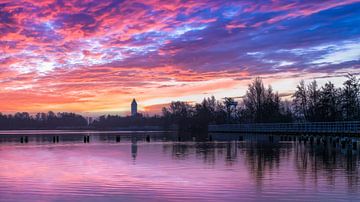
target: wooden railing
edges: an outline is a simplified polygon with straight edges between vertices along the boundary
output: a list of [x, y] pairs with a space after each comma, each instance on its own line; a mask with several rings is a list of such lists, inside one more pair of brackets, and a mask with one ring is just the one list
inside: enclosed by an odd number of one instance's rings
[[353, 122], [323, 122], [301, 123], [267, 123], [245, 124], [233, 124], [213, 125], [209, 125], [208, 128], [209, 132], [256, 132], [263, 133], [261, 132], [270, 133], [337, 133], [360, 134], [360, 121], [355, 121]]

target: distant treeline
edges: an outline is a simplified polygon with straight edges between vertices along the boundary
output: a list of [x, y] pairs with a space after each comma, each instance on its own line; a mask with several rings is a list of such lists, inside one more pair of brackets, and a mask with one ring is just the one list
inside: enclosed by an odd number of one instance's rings
[[163, 108], [161, 116], [143, 116], [140, 114], [134, 117], [110, 116], [112, 115], [102, 116], [90, 122], [82, 116], [74, 113], [42, 113], [32, 116], [25, 112], [12, 115], [4, 115], [0, 113], [0, 129], [44, 129], [77, 128], [102, 129], [123, 128], [134, 126], [144, 127], [145, 126], [161, 126], [168, 128], [175, 125], [179, 130], [188, 131], [206, 131], [208, 124], [241, 123], [296, 122], [353, 121], [360, 121], [360, 80], [355, 76], [349, 74], [346, 80], [341, 88], [336, 88], [333, 83], [329, 82], [319, 88], [315, 80], [307, 85], [302, 80], [297, 86], [296, 90], [289, 101], [281, 99], [278, 93], [273, 90], [271, 86], [265, 87], [261, 78], [257, 78], [249, 85], [246, 93], [238, 102], [230, 97], [223, 100], [216, 100], [214, 97], [206, 98], [200, 103], [193, 105], [186, 102], [177, 101], [170, 104], [169, 107]]
[[33, 116], [26, 112], [19, 112], [12, 115], [4, 115], [0, 113], [0, 129], [68, 129], [107, 129], [126, 128], [136, 126], [163, 126], [164, 121], [162, 117], [157, 116], [145, 117], [140, 114], [135, 117], [125, 116], [127, 117], [109, 115], [105, 116], [101, 116], [94, 120], [89, 120], [81, 115], [73, 113], [55, 113], [51, 111], [47, 113], [38, 113], [34, 116]]
[[0, 129], [53, 129], [65, 127], [87, 127], [87, 121], [83, 116], [73, 113], [59, 113], [55, 114], [55, 113], [51, 111], [47, 113], [39, 113], [33, 116], [26, 112], [19, 112], [12, 115], [4, 115], [0, 113]]

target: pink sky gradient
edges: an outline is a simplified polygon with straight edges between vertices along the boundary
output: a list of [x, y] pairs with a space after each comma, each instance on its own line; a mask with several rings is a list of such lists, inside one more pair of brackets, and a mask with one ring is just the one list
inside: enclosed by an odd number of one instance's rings
[[86, 114], [128, 114], [131, 100], [136, 97], [139, 103], [140, 111], [151, 114], [160, 112], [160, 108], [173, 100], [196, 102], [213, 95], [218, 98], [244, 95], [248, 83], [256, 76], [260, 76], [281, 93], [292, 92], [301, 79], [310, 80], [315, 78], [322, 82], [330, 80], [339, 86], [348, 72], [359, 74], [360, 42], [360, 22], [357, 11], [360, 7], [360, 0], [341, 0], [318, 1], [296, 0], [289, 1], [267, 0], [257, 3], [253, 1], [226, 1], [208, 0], [192, 1], [128, 0], [124, 1], [110, 0], [61, 1], [49, 0], [44, 1], [24, 0], [14, 1], [0, 0], [0, 112], [7, 113], [22, 111], [34, 112], [57, 111], [71, 111]]

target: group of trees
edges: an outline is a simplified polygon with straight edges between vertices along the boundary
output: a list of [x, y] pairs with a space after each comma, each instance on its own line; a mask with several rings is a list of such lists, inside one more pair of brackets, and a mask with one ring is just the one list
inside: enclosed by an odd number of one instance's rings
[[205, 98], [202, 102], [194, 105], [191, 105], [185, 102], [172, 102], [169, 107], [163, 109], [163, 117], [167, 124], [177, 124], [180, 130], [202, 131], [207, 129], [208, 124], [240, 123], [267, 122], [292, 122], [292, 114], [289, 105], [281, 100], [278, 94], [274, 92], [270, 85], [267, 89], [260, 78], [256, 78], [249, 86], [245, 96], [243, 98], [241, 103], [236, 102], [233, 98], [224, 98], [223, 102], [217, 100], [213, 97], [209, 98]]
[[163, 121], [162, 117], [156, 116], [143, 116], [139, 113], [138, 115], [134, 117], [128, 116], [122, 117], [124, 116], [113, 115], [101, 116], [97, 119], [90, 123], [90, 127], [98, 129], [103, 129], [122, 128], [126, 128], [134, 126], [142, 127], [153, 126], [163, 126]]
[[360, 84], [359, 79], [352, 75], [348, 75], [346, 80], [343, 84], [343, 88], [336, 88], [334, 84], [328, 81], [323, 87], [318, 87], [317, 83], [315, 80], [306, 86], [303, 80], [301, 81], [296, 90], [293, 96], [294, 100], [293, 99], [294, 115], [298, 120], [314, 122], [323, 121], [351, 121], [360, 120]]
[[240, 122], [256, 122], [260, 123], [273, 122], [292, 122], [292, 117], [291, 110], [287, 102], [281, 100], [277, 92], [274, 92], [271, 86], [268, 86], [268, 88], [265, 88], [263, 83], [260, 78], [256, 78], [249, 86], [245, 96], [242, 104], [239, 109], [241, 115]]
[[22, 129], [33, 128], [40, 129], [75, 128], [88, 127], [98, 129], [104, 129], [135, 126], [164, 126], [165, 128], [173, 126], [177, 126], [179, 130], [192, 131], [206, 131], [208, 124], [240, 123], [256, 123], [279, 122], [308, 121], [308, 122], [329, 121], [356, 121], [360, 120], [360, 83], [359, 79], [352, 75], [348, 75], [346, 80], [341, 88], [336, 88], [334, 84], [329, 82], [320, 88], [315, 80], [307, 85], [302, 81], [298, 84], [296, 90], [292, 96], [291, 101], [281, 99], [278, 93], [273, 90], [271, 86], [265, 87], [261, 79], [257, 78], [249, 85], [246, 93], [238, 103], [234, 98], [224, 98], [224, 100], [217, 100], [213, 97], [205, 98], [201, 103], [197, 103], [193, 105], [186, 102], [177, 101], [173, 102], [162, 110], [162, 116], [145, 117], [141, 115], [134, 117], [110, 116], [102, 116], [90, 123], [80, 115], [72, 113], [56, 113], [52, 112], [44, 113], [39, 113], [33, 116], [25, 112], [12, 115], [4, 115], [0, 113], [0, 129]]
[[348, 75], [346, 80], [343, 84], [343, 88], [336, 88], [333, 83], [329, 82], [319, 88], [315, 80], [306, 86], [304, 81], [300, 82], [295, 92], [292, 96], [291, 100], [282, 100], [277, 92], [274, 92], [271, 86], [265, 87], [261, 78], [257, 78], [249, 85], [246, 93], [239, 104], [232, 98], [226, 98], [222, 103], [213, 97], [204, 99], [202, 103], [191, 105], [185, 102], [172, 102], [169, 107], [163, 109], [163, 117], [167, 124], [177, 124], [181, 130], [206, 130], [208, 124], [239, 123], [257, 123], [306, 121], [310, 122], [331, 121], [356, 121], [360, 120], [360, 81], [353, 75]]
[[87, 127], [87, 120], [80, 115], [73, 113], [59, 113], [55, 114], [55, 113], [51, 111], [47, 113], [39, 113], [33, 116], [26, 112], [19, 112], [12, 115], [5, 115], [0, 113], [0, 129], [52, 129], [56, 128], [79, 127]]
[[170, 125], [174, 124], [178, 126], [180, 130], [189, 130], [194, 131], [202, 130], [210, 123], [225, 123], [230, 122], [229, 118], [229, 114], [232, 114], [232, 108], [223, 104], [222, 102], [218, 101], [213, 97], [209, 98], [206, 98], [200, 103], [195, 104], [194, 106], [184, 102], [177, 101], [170, 104], [169, 107], [163, 108], [163, 117], [165, 125]]

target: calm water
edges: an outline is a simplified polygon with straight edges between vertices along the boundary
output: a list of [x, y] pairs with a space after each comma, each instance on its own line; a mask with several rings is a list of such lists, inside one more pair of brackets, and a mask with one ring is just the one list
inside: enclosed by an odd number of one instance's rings
[[[185, 201], [332, 201], [360, 201], [360, 160], [358, 151], [342, 149], [338, 146], [328, 145], [313, 146], [290, 141], [279, 141], [277, 137], [273, 143], [269, 143], [264, 136], [246, 135], [243, 142], [235, 141], [225, 141], [195, 141], [190, 137], [184, 137], [179, 141], [177, 134], [163, 133], [90, 133], [84, 132], [80, 133], [59, 131], [31, 132], [1, 132], [0, 137], [0, 201]], [[20, 139], [26, 133], [29, 143], [20, 143]], [[83, 143], [83, 135], [90, 136], [90, 143]], [[59, 143], [52, 143], [54, 135], [59, 137]]]

